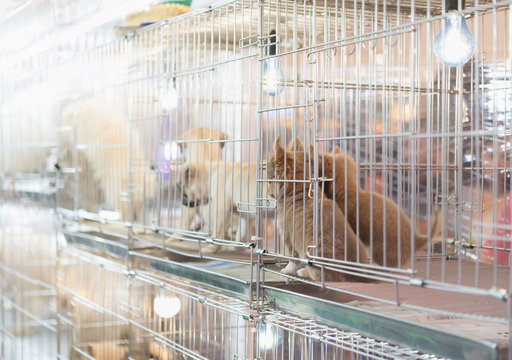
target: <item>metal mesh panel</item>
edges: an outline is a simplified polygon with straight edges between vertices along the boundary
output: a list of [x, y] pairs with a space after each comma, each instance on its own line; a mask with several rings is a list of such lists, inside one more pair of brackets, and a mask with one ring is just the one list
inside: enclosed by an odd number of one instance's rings
[[[265, 2], [262, 33], [267, 43], [260, 55], [262, 78], [261, 124], [273, 130], [262, 138], [260, 151], [273, 161], [273, 140], [279, 135], [281, 144], [290, 146], [297, 136], [305, 147], [280, 156], [289, 173], [274, 174], [273, 192], [278, 192], [278, 209], [285, 219], [279, 230], [283, 237], [273, 247], [266, 245], [267, 255], [307, 260], [324, 270], [316, 280], [324, 279], [324, 271], [337, 269], [348, 276], [365, 273], [369, 279], [399, 281], [417, 277], [421, 286], [473, 293], [490, 293], [493, 287], [508, 289], [508, 254], [501, 236], [507, 225], [508, 172], [507, 127], [509, 113], [497, 103], [508, 100], [509, 39], [507, 31], [496, 32], [498, 26], [508, 27], [509, 9], [498, 4], [466, 5], [467, 23], [475, 39], [475, 52], [469, 64], [455, 68], [443, 66], [434, 56], [434, 41], [442, 26], [441, 7], [431, 1], [418, 8], [364, 3], [326, 3], [321, 6], [298, 2]], [[279, 68], [277, 82], [274, 75], [268, 80], [264, 72], [275, 66]], [[334, 244], [338, 232], [344, 233], [344, 247]], [[261, 174], [262, 191], [266, 193], [268, 180]], [[274, 91], [265, 90], [269, 83]], [[308, 228], [308, 217], [314, 219]], [[306, 205], [295, 205], [299, 200]]]
[[[490, 340], [499, 353], [510, 339], [510, 5], [508, 1], [465, 1], [465, 7], [455, 11], [442, 1], [235, 1], [137, 28], [118, 27], [113, 33], [111, 20], [140, 1], [79, 2], [31, 1], [17, 13], [0, 20], [0, 44], [7, 52], [0, 54], [0, 188], [5, 205], [2, 205], [1, 254], [3, 356], [19, 353], [22, 359], [52, 341], [61, 357], [123, 358], [129, 355], [165, 359], [180, 356], [196, 358], [429, 358], [409, 349], [268, 310], [270, 284], [334, 302], [365, 313], [367, 309], [403, 321], [410, 321], [414, 312], [422, 325], [468, 334], [462, 328], [465, 321], [481, 324], [481, 330], [473, 339]], [[446, 19], [463, 16], [474, 40], [474, 52], [469, 62], [456, 68], [443, 65], [435, 54], [438, 36], [446, 27]], [[225, 280], [244, 288], [244, 299], [212, 289], [205, 290], [136, 269], [131, 260], [144, 258], [146, 268], [157, 269], [155, 264], [179, 273], [196, 270], [220, 288]], [[166, 320], [154, 314], [157, 301], [179, 302], [182, 313]], [[61, 234], [56, 237], [49, 211], [35, 206], [42, 203], [55, 208]], [[55, 238], [65, 234], [69, 245], [57, 256]], [[23, 17], [30, 26], [16, 42], [13, 35], [25, 27]], [[31, 237], [42, 234], [42, 242], [34, 246]], [[266, 350], [266, 337], [279, 341]], [[458, 324], [446, 328], [445, 319]], [[32, 341], [31, 334], [46, 332]]]

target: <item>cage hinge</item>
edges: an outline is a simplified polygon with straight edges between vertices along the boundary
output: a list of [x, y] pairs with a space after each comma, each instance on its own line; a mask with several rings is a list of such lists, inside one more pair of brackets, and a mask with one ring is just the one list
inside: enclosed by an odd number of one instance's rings
[[425, 286], [424, 285], [424, 280], [419, 278], [413, 278], [409, 280], [410, 285], [421, 287]]

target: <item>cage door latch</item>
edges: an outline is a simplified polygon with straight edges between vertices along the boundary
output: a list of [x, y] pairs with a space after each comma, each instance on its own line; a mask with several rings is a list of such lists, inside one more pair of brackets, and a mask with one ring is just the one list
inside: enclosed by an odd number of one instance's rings
[[[253, 34], [239, 39], [239, 48], [243, 48], [248, 47], [253, 45], [258, 44], [258, 34]], [[247, 44], [246, 42], [247, 40]]]

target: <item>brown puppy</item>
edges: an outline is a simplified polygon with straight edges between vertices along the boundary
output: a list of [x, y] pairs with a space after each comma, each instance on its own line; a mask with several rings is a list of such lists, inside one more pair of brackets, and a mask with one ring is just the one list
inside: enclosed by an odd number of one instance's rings
[[[269, 183], [269, 195], [277, 199], [277, 223], [284, 240], [286, 255], [305, 259], [308, 247], [314, 245], [313, 229], [314, 199], [310, 198], [304, 190], [303, 183], [289, 183], [277, 182], [276, 185]], [[368, 264], [369, 253], [366, 247], [357, 237], [350, 227], [345, 228], [345, 219], [337, 204], [322, 194], [319, 199], [318, 224], [318, 256], [329, 259], [343, 260]], [[280, 145], [278, 136], [274, 144], [274, 154], [271, 154], [267, 166], [268, 179], [284, 180], [304, 179], [304, 172], [308, 172], [309, 168], [293, 163], [293, 151], [287, 151]], [[281, 272], [285, 274], [294, 274], [315, 280], [321, 280], [321, 272], [319, 267], [307, 266], [297, 271], [300, 266], [297, 262], [291, 260]], [[362, 279], [352, 275], [334, 271], [326, 270], [325, 275], [325, 281], [361, 281]], [[333, 233], [333, 223], [336, 227]], [[345, 229], [347, 233], [347, 238], [345, 239]]]
[[[325, 193], [329, 198], [334, 199], [340, 208], [345, 214], [350, 225], [354, 230], [359, 228], [359, 237], [372, 253], [372, 261], [384, 266], [395, 267], [405, 267], [409, 265], [411, 254], [411, 223], [409, 218], [402, 209], [400, 209], [394, 201], [375, 192], [370, 192], [361, 190], [356, 178], [357, 166], [355, 160], [348, 155], [342, 153], [338, 148], [334, 148], [334, 157], [330, 154], [320, 154], [318, 159], [319, 167], [319, 175], [334, 180], [325, 182]], [[296, 138], [292, 146], [295, 152], [291, 152], [290, 156], [295, 158], [296, 166], [301, 166], [309, 161], [309, 155], [303, 151], [305, 147]], [[428, 244], [428, 235], [424, 235], [414, 232], [414, 247], [415, 251], [422, 249]], [[432, 239], [439, 231], [440, 222], [437, 209], [435, 209], [430, 233], [433, 243], [441, 239]], [[304, 180], [310, 178], [309, 172], [305, 172]]]

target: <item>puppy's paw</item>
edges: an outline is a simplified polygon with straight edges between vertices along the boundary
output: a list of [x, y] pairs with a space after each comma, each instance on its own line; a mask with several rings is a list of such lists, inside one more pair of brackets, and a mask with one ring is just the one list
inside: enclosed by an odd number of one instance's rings
[[297, 271], [297, 275], [304, 278], [313, 280], [318, 281], [321, 279], [321, 274], [320, 270], [312, 267], [308, 266]]
[[287, 275], [291, 275], [293, 276], [297, 274], [297, 270], [299, 269], [299, 264], [295, 262], [291, 261], [287, 264], [287, 266], [281, 270], [281, 273]]
[[221, 247], [220, 245], [216, 244], [211, 244], [203, 248], [202, 249], [202, 253], [205, 254], [214, 254], [218, 253]]
[[302, 268], [297, 271], [297, 275], [304, 278], [309, 278], [309, 272], [308, 268]]
[[203, 226], [203, 222], [201, 218], [201, 217], [196, 214], [193, 219], [189, 226], [189, 230], [196, 231], [201, 231], [201, 230]]

